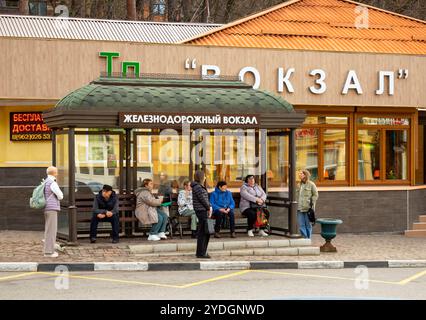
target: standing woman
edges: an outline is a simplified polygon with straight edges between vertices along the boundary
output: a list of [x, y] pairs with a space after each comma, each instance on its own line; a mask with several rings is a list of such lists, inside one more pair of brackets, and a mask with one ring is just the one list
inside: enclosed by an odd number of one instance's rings
[[211, 258], [207, 253], [207, 249], [210, 236], [208, 229], [207, 220], [212, 214], [212, 209], [210, 205], [208, 193], [204, 185], [206, 179], [203, 171], [199, 170], [194, 173], [194, 180], [191, 184], [193, 199], [193, 207], [195, 211], [197, 217], [199, 221], [199, 225], [197, 238], [197, 242], [196, 257], [199, 258]]
[[310, 174], [308, 170], [303, 170], [299, 173], [299, 177], [301, 181], [299, 186], [297, 190], [298, 208], [297, 215], [300, 232], [304, 238], [310, 239], [312, 234], [312, 226], [308, 216], [308, 212], [310, 208], [315, 209], [315, 205], [318, 198], [318, 192], [315, 183], [310, 180]]

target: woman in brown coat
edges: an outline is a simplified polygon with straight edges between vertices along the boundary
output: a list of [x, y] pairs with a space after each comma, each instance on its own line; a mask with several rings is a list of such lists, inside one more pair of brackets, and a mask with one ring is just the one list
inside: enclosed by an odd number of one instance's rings
[[162, 210], [161, 205], [163, 201], [163, 196], [159, 196], [157, 199], [152, 193], [153, 187], [153, 181], [150, 179], [144, 179], [142, 184], [142, 188], [135, 190], [136, 198], [136, 208], [135, 213], [136, 217], [140, 220], [142, 224], [152, 224], [148, 239], [150, 241], [157, 241], [163, 239], [167, 239], [165, 233], [168, 217], [166, 213]]

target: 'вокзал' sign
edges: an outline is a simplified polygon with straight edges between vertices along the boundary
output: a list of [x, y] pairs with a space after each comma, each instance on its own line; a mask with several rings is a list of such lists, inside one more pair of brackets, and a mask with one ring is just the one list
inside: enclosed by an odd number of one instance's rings
[[11, 112], [10, 115], [10, 141], [30, 141], [51, 140], [51, 130], [43, 121], [42, 112]]

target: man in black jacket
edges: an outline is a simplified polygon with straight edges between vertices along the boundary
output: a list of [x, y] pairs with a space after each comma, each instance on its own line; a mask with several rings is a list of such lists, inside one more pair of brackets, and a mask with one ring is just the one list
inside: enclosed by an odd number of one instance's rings
[[90, 231], [90, 242], [95, 244], [96, 240], [98, 223], [101, 222], [110, 222], [112, 226], [112, 243], [119, 243], [119, 224], [118, 207], [119, 203], [118, 198], [115, 192], [110, 185], [104, 185], [101, 191], [96, 196], [94, 200], [93, 207], [93, 214], [91, 222]]
[[197, 247], [196, 254], [197, 258], [211, 258], [207, 253], [207, 249], [210, 237], [210, 234], [208, 230], [207, 220], [212, 214], [212, 209], [210, 205], [208, 193], [204, 185], [205, 180], [205, 176], [203, 171], [196, 171], [194, 175], [194, 182], [191, 183], [193, 199], [193, 204], [194, 210], [199, 221], [199, 225], [197, 239]]

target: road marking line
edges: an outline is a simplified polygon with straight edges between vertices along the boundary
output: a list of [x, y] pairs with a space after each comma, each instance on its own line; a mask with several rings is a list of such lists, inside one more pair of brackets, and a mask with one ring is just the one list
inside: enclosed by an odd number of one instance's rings
[[37, 274], [37, 272], [26, 272], [28, 273], [24, 273], [16, 275], [4, 277], [0, 278], [0, 281], [13, 279], [20, 278], [28, 276], [35, 274]]
[[400, 282], [397, 283], [401, 285], [406, 285], [406, 284], [419, 278], [425, 275], [426, 275], [426, 270], [423, 271], [418, 273], [410, 277], [400, 281]]
[[[352, 278], [341, 277], [329, 276], [316, 275], [308, 274], [301, 274], [285, 272], [279, 272], [260, 270], [251, 270], [254, 272], [264, 273], [273, 274], [286, 275], [304, 277], [323, 278], [327, 279], [344, 280], [356, 281], [358, 279]], [[374, 280], [366, 279], [366, 281], [374, 283], [396, 284], [399, 284], [399, 282], [395, 282], [378, 280]]]
[[173, 285], [156, 283], [144, 282], [137, 281], [123, 280], [114, 279], [106, 278], [102, 278], [85, 276], [71, 275], [67, 274], [63, 274], [44, 272], [37, 272], [40, 274], [48, 275], [58, 277], [58, 276], [62, 276], [67, 277], [71, 279], [79, 279], [90, 280], [99, 281], [112, 282], [126, 284], [133, 284], [146, 285], [163, 287], [174, 288], [182, 288], [182, 286], [180, 285]]
[[184, 285], [180, 288], [187, 288], [200, 285], [207, 283], [221, 280], [229, 278], [234, 277], [248, 273], [252, 272], [252, 270], [242, 270], [244, 271], [240, 271], [236, 272], [226, 275], [216, 277], [200, 281], [192, 283], [185, 285]]

